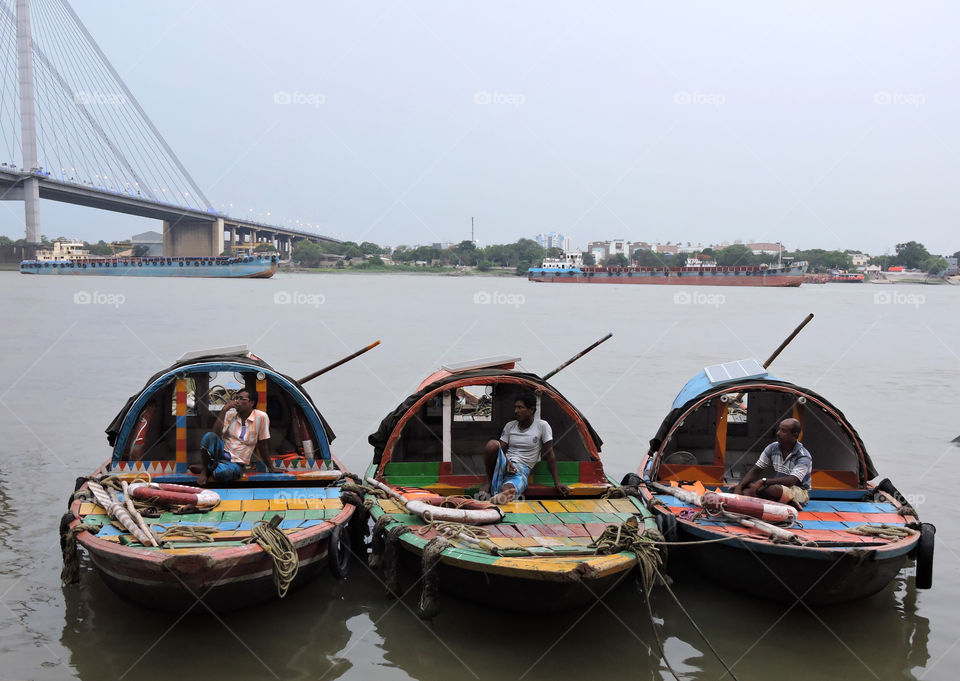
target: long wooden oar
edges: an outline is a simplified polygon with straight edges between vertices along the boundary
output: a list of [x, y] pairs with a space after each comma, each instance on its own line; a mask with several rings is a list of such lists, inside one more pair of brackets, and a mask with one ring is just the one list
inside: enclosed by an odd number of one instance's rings
[[785, 348], [814, 317], [814, 313], [810, 313], [780, 345], [763, 364], [763, 368], [768, 368], [770, 365]]
[[370, 350], [380, 344], [381, 340], [378, 340], [340, 360], [306, 376], [306, 377], [300, 379], [298, 383], [302, 384], [311, 380], [359, 356]]
[[546, 381], [557, 373], [583, 356], [613, 336], [612, 331], [606, 335], [562, 364], [552, 371], [543, 376], [543, 380]]

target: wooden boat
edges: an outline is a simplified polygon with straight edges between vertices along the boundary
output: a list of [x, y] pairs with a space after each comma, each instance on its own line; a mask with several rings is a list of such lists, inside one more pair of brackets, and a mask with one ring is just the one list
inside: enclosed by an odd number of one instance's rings
[[[88, 478], [80, 478], [60, 530], [65, 535], [74, 535], [90, 556], [93, 565], [108, 586], [122, 597], [149, 607], [182, 611], [201, 603], [214, 610], [236, 609], [278, 597], [278, 592], [299, 586], [328, 566], [338, 575], [346, 574], [351, 540], [346, 529], [355, 507], [341, 502], [339, 485], [345, 471], [329, 449], [335, 436], [300, 383], [280, 373], [242, 347], [190, 354], [151, 377], [140, 391], [129, 400], [106, 430], [113, 456]], [[112, 522], [104, 505], [91, 497], [96, 484], [126, 484], [146, 480], [162, 484], [196, 485], [196, 475], [187, 467], [200, 463], [200, 438], [213, 427], [218, 410], [241, 388], [257, 392], [258, 408], [270, 416], [270, 457], [281, 473], [268, 473], [255, 454], [255, 464], [236, 483], [215, 483], [210, 489], [220, 498], [213, 508], [180, 514], [160, 508], [160, 516], [142, 518], [149, 534], [143, 535]], [[252, 536], [258, 533], [257, 523], [270, 520], [291, 543], [289, 560], [279, 565]], [[171, 537], [158, 547], [150, 545], [170, 527], [191, 536]], [[275, 566], [290, 571], [296, 563], [296, 578], [283, 577], [275, 584]], [[123, 505], [126, 501], [122, 492], [115, 497]]]
[[[690, 541], [716, 540], [683, 548], [688, 560], [723, 585], [763, 598], [793, 602], [800, 599], [809, 604], [834, 604], [864, 598], [882, 590], [912, 557], [917, 559], [917, 588], [927, 588], [931, 585], [934, 527], [918, 520], [917, 514], [888, 480], [871, 484], [877, 473], [859, 435], [840, 410], [813, 391], [772, 376], [754, 359], [708, 367], [688, 382], [680, 392], [640, 465], [641, 489], [667, 539]], [[765, 446], [774, 441], [778, 422], [791, 416], [802, 423], [801, 441], [814, 458], [810, 500], [799, 513], [799, 521], [775, 542], [768, 527], [746, 527], [737, 520], [698, 506], [696, 496], [712, 490], [728, 492], [756, 462]], [[872, 534], [887, 526], [889, 534]]]
[[[514, 369], [519, 358], [500, 357], [444, 367], [431, 375], [382, 422], [377, 432], [370, 436], [375, 456], [365, 476], [410, 501], [429, 494], [455, 499], [459, 495], [474, 496], [487, 481], [482, 454], [486, 442], [499, 437], [505, 423], [513, 419], [514, 401], [523, 390], [533, 391], [538, 401], [537, 416], [551, 424], [560, 483], [569, 486], [569, 497], [561, 497], [543, 460], [531, 470], [530, 483], [523, 497], [501, 506], [502, 520], [481, 526], [480, 540], [458, 534], [444, 541], [436, 529], [395, 498], [385, 499], [368, 494], [375, 526], [375, 555], [384, 543], [388, 564], [392, 538], [403, 550], [393, 553], [415, 569], [430, 574], [421, 597], [421, 616], [428, 617], [438, 611], [432, 595], [437, 577], [442, 590], [503, 609], [549, 612], [593, 603], [624, 578], [638, 563], [638, 555], [627, 549], [600, 556], [593, 544], [608, 527], [619, 527], [633, 518], [640, 533], [656, 531], [654, 519], [637, 497], [606, 498], [618, 486], [605, 474], [599, 455], [602, 441], [581, 413], [543, 378]], [[649, 544], [642, 553], [645, 560], [659, 553]]]

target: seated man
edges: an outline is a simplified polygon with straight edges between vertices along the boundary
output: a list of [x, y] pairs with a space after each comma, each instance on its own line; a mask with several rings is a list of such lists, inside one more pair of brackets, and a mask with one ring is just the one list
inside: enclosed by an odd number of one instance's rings
[[218, 482], [230, 482], [242, 477], [255, 449], [270, 473], [280, 473], [269, 458], [269, 418], [266, 413], [255, 408], [257, 404], [257, 393], [242, 389], [236, 394], [235, 399], [227, 403], [220, 412], [213, 431], [205, 434], [201, 440], [201, 452], [203, 463], [202, 467], [192, 466], [190, 470], [198, 475], [198, 482], [201, 486], [206, 485], [210, 476]]
[[569, 493], [568, 488], [559, 482], [556, 460], [552, 446], [553, 437], [551, 427], [546, 421], [534, 418], [536, 410], [536, 398], [531, 392], [524, 392], [516, 400], [514, 406], [516, 420], [506, 423], [499, 440], [490, 440], [485, 447], [484, 458], [488, 482], [481, 492], [482, 497], [492, 494], [491, 501], [497, 504], [508, 503], [526, 490], [530, 471], [542, 456], [547, 462], [557, 490], [562, 497]]
[[[812, 459], [810, 454], [798, 440], [801, 430], [801, 425], [797, 419], [787, 418], [780, 422], [776, 435], [778, 440], [766, 446], [757, 462], [743, 477], [733, 489], [733, 493], [757, 497], [791, 504], [800, 510], [809, 500], [809, 491], [811, 487]], [[761, 477], [763, 471], [770, 469], [775, 473], [774, 477]]]

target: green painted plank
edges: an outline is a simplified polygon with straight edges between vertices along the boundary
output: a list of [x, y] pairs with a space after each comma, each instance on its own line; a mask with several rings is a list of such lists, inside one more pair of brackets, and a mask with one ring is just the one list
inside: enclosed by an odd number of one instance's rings
[[419, 526], [426, 524], [420, 516], [413, 514], [391, 514], [391, 519], [402, 524]]
[[247, 512], [243, 512], [242, 522], [256, 522], [264, 519], [265, 512], [261, 511], [249, 511]]
[[580, 519], [578, 520], [571, 519], [566, 522], [581, 523], [600, 523], [605, 522], [599, 518], [598, 515], [593, 513], [578, 512], [576, 513], [565, 514], [568, 516], [574, 516]]
[[336, 517], [343, 509], [323, 509], [323, 519], [331, 519]]
[[503, 522], [513, 524], [538, 524], [540, 521], [541, 514], [525, 513], [505, 513]]
[[221, 522], [242, 522], [244, 515], [244, 511], [230, 511], [228, 512], [223, 512], [222, 515]]
[[173, 513], [165, 512], [155, 522], [166, 525], [169, 524], [175, 524], [179, 522], [182, 518], [182, 516]]
[[564, 524], [562, 520], [554, 514], [544, 513], [538, 513], [536, 515], [540, 524]]
[[201, 514], [200, 518], [200, 522], [207, 523], [219, 523], [221, 520], [224, 512], [218, 512], [212, 511], [205, 513]]
[[272, 518], [276, 516], [280, 517], [282, 520], [285, 516], [285, 511], [264, 511], [263, 514], [263, 520], [268, 521]]
[[108, 515], [87, 515], [82, 518], [82, 523], [87, 524], [99, 525], [101, 526], [105, 525], [110, 524], [111, 520]]
[[385, 475], [386, 482], [391, 485], [410, 487], [422, 487], [439, 482], [439, 476], [435, 473], [432, 475], [421, 475], [413, 476], [405, 475], [401, 476], [395, 475]]
[[305, 514], [306, 510], [287, 510], [284, 514], [284, 519], [305, 519]]
[[324, 519], [324, 509], [310, 509], [303, 511], [304, 514], [303, 519]]
[[[557, 461], [558, 474], [561, 483], [573, 483], [579, 481], [579, 462], [573, 461]], [[533, 467], [533, 482], [537, 484], [542, 484], [553, 485], [553, 479], [546, 462], [540, 461]]]
[[400, 475], [412, 475], [416, 476], [427, 475], [431, 475], [435, 476], [439, 474], [439, 462], [394, 462], [390, 461], [384, 468], [384, 474], [389, 475], [393, 474]]
[[599, 522], [616, 524], [620, 524], [624, 520], [632, 516], [630, 514], [622, 513], [624, 514], [603, 512], [593, 514], [599, 519]]
[[202, 514], [198, 513], [182, 514], [166, 514], [165, 512], [161, 518], [168, 515], [172, 515], [176, 519], [172, 522], [199, 522], [201, 518]]

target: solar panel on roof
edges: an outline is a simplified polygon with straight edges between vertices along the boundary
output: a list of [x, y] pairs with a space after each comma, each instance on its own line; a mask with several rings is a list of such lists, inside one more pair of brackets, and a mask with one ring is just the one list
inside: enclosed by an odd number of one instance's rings
[[715, 384], [730, 381], [748, 378], [756, 378], [764, 376], [768, 373], [765, 368], [755, 359], [746, 359], [705, 367], [704, 372], [711, 384]]

